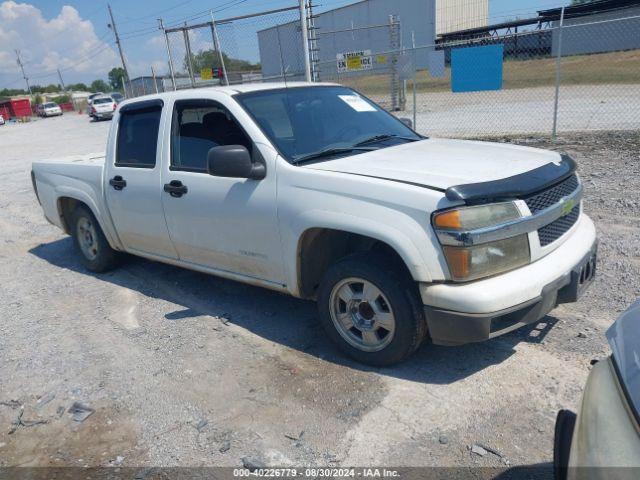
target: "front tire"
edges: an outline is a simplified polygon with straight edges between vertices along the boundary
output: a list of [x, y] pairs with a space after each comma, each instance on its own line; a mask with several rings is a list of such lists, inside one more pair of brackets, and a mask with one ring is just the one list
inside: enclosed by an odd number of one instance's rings
[[402, 270], [388, 262], [382, 255], [368, 252], [346, 257], [329, 268], [320, 285], [318, 292], [318, 306], [320, 320], [329, 337], [343, 352], [360, 362], [375, 366], [389, 366], [403, 361], [416, 351], [426, 336], [426, 324], [415, 284]]
[[85, 205], [80, 205], [75, 210], [72, 217], [72, 236], [74, 245], [84, 267], [93, 272], [99, 273], [108, 271], [116, 267], [119, 263], [120, 258], [119, 253], [111, 248], [99, 224], [90, 210]]

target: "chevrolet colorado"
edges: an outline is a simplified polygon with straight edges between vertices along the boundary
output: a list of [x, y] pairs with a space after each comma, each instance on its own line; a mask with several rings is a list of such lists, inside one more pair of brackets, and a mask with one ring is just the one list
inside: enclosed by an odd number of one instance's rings
[[573, 159], [555, 152], [510, 145], [423, 137], [374, 103], [349, 88], [330, 84], [293, 83], [244, 85], [163, 93], [123, 101], [114, 113], [105, 154], [37, 162], [32, 165], [33, 187], [47, 219], [71, 235], [82, 262], [90, 271], [101, 272], [117, 266], [121, 251], [318, 301], [319, 320], [332, 340], [345, 352], [365, 364], [389, 365], [407, 358], [428, 335], [435, 344], [456, 345], [486, 340], [542, 318], [559, 303], [576, 301], [595, 275], [596, 237], [594, 224], [581, 210], [582, 187]]

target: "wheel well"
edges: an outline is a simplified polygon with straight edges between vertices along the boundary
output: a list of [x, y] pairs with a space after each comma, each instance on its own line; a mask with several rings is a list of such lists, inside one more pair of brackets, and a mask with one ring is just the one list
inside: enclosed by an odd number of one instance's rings
[[411, 274], [402, 258], [391, 246], [384, 242], [374, 238], [350, 232], [331, 229], [315, 228], [306, 231], [299, 242], [298, 257], [298, 277], [301, 296], [305, 298], [314, 298], [319, 285], [327, 269], [341, 259], [351, 254], [370, 251], [383, 255], [393, 265], [400, 269], [410, 278]]
[[86, 206], [85, 203], [73, 198], [69, 197], [60, 197], [58, 200], [58, 210], [65, 233], [71, 234], [71, 225], [72, 215], [76, 208], [80, 205]]

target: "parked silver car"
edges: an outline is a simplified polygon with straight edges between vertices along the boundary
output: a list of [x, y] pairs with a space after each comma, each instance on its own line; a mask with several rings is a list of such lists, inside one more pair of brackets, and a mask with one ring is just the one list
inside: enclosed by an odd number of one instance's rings
[[556, 422], [554, 452], [554, 463], [557, 478], [570, 480], [581, 479], [637, 479], [640, 471], [640, 301], [639, 300], [619, 317], [606, 333], [613, 354], [609, 357], [596, 362], [587, 380], [578, 414], [565, 410], [559, 411]]
[[49, 102], [38, 105], [36, 110], [38, 115], [41, 117], [60, 116], [63, 114], [61, 107], [57, 103], [53, 102]]

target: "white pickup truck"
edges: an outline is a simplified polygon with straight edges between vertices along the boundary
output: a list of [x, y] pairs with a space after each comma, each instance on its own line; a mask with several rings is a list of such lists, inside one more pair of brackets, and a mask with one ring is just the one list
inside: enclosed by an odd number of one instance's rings
[[171, 92], [127, 100], [115, 111], [105, 155], [33, 163], [33, 187], [47, 219], [70, 234], [86, 268], [99, 273], [115, 266], [124, 252], [264, 287], [318, 302], [319, 320], [333, 341], [348, 354], [365, 364], [388, 365], [404, 360], [428, 335], [434, 344], [455, 345], [486, 340], [541, 318], [560, 303], [576, 301], [595, 274], [596, 238], [594, 224], [581, 210], [582, 187], [573, 159], [554, 152], [503, 144], [427, 138], [353, 90], [338, 85], [292, 83], [248, 85]]

